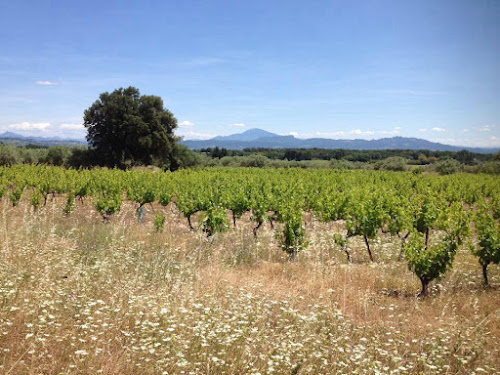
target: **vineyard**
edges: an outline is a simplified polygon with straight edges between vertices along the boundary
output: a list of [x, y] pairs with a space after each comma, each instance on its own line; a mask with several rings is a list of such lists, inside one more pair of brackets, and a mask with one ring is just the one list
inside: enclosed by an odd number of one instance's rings
[[[7, 373], [85, 373], [132, 373], [389, 373], [498, 373], [500, 353], [493, 343], [499, 336], [500, 180], [498, 176], [458, 174], [445, 176], [402, 172], [283, 169], [206, 169], [171, 172], [144, 170], [75, 170], [43, 166], [0, 167], [0, 193], [2, 212], [0, 291], [0, 352], [0, 371]], [[439, 330], [411, 314], [435, 318], [446, 311], [457, 320], [449, 321], [442, 315]], [[267, 289], [278, 282], [258, 274], [264, 270], [284, 282], [278, 297]], [[28, 290], [35, 276], [43, 287], [37, 296]], [[36, 362], [46, 355], [59, 356], [57, 362], [45, 361], [40, 369]], [[365, 291], [355, 280], [364, 280], [372, 286]], [[115, 364], [105, 364], [105, 356], [115, 356]], [[457, 306], [457, 297], [469, 301]], [[53, 302], [43, 301], [44, 292]], [[346, 295], [361, 303], [348, 302]], [[387, 314], [379, 309], [388, 304]], [[50, 266], [41, 267], [49, 259]], [[411, 326], [410, 321], [423, 325]]]

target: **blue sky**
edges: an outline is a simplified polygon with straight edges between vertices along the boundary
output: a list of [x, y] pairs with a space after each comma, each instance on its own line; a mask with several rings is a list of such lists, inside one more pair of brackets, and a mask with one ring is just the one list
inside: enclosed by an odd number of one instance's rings
[[450, 144], [473, 146], [500, 146], [500, 0], [332, 1], [216, 1], [14, 1], [0, 0], [0, 130], [34, 135], [82, 138], [85, 134], [82, 124], [83, 111], [95, 101], [100, 93], [131, 85], [139, 88], [141, 93], [161, 96], [180, 124], [177, 134], [190, 139], [230, 134], [256, 127], [281, 134], [293, 134], [299, 137], [352, 138], [374, 139], [396, 135], [423, 138]]

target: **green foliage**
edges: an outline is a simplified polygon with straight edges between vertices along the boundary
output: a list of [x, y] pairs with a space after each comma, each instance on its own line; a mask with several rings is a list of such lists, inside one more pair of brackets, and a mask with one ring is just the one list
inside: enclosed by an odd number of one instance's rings
[[63, 213], [66, 215], [68, 215], [76, 209], [75, 198], [75, 194], [72, 192], [70, 192], [67, 197], [65, 206], [63, 209]]
[[223, 208], [216, 205], [210, 204], [207, 208], [207, 210], [202, 213], [201, 221], [203, 230], [207, 235], [209, 237], [219, 232], [226, 232], [229, 228], [229, 224], [227, 215], [227, 211]]
[[172, 195], [171, 194], [168, 190], [164, 189], [162, 189], [159, 193], [158, 195], [158, 199], [160, 204], [165, 207], [170, 203], [172, 199]]
[[61, 166], [64, 164], [70, 153], [71, 152], [69, 148], [60, 146], [56, 146], [48, 149], [47, 155], [43, 160], [44, 163], [56, 166]]
[[470, 248], [472, 253], [479, 258], [479, 262], [483, 268], [484, 283], [488, 286], [487, 268], [490, 263], [496, 264], [500, 264], [500, 225], [484, 207], [477, 213], [475, 220], [475, 227], [476, 227], [479, 239], [479, 246]]
[[170, 168], [171, 170], [175, 170], [179, 169], [184, 168], [194, 167], [203, 164], [204, 158], [201, 154], [191, 150], [186, 146], [176, 143], [174, 148], [172, 160]]
[[348, 237], [359, 235], [363, 236], [370, 260], [375, 261], [370, 247], [369, 239], [374, 239], [382, 227], [386, 219], [386, 212], [383, 210], [382, 201], [378, 196], [373, 195], [357, 201], [357, 204], [353, 204], [351, 211], [347, 216], [346, 224]]
[[279, 221], [284, 223], [283, 228], [281, 233], [277, 233], [276, 237], [280, 243], [282, 248], [289, 256], [289, 260], [296, 260], [300, 251], [304, 250], [308, 246], [308, 242], [305, 239], [305, 228], [303, 220], [302, 209], [292, 204], [285, 204], [281, 209], [279, 213]]
[[475, 168], [471, 171], [473, 172], [491, 174], [496, 174], [496, 175], [500, 174], [500, 163], [499, 159], [494, 161], [490, 161], [484, 162], [474, 167]]
[[65, 162], [66, 166], [74, 168], [89, 168], [96, 165], [103, 164], [101, 159], [95, 150], [88, 147], [74, 147], [71, 151]]
[[467, 213], [459, 203], [452, 205], [446, 212], [443, 219], [443, 225], [446, 230], [446, 235], [438, 240], [436, 244], [428, 244], [428, 237], [416, 230], [412, 232], [409, 240], [405, 248], [405, 256], [408, 262], [409, 269], [414, 272], [421, 281], [422, 285], [422, 290], [420, 295], [425, 296], [428, 294], [428, 284], [432, 281], [442, 276], [452, 265], [457, 249], [463, 242], [464, 237], [469, 234], [469, 218]]
[[408, 262], [408, 268], [418, 276], [422, 283], [422, 288], [421, 295], [424, 296], [428, 294], [427, 286], [431, 281], [440, 277], [450, 268], [454, 259], [458, 244], [448, 237], [441, 240], [438, 244], [428, 247], [425, 241], [424, 235], [415, 230], [411, 235], [409, 240], [405, 248], [405, 256]]
[[433, 165], [433, 169], [437, 172], [442, 175], [447, 175], [459, 172], [463, 169], [461, 163], [454, 159], [446, 159], [436, 163]]
[[377, 170], [403, 171], [406, 171], [408, 168], [407, 161], [405, 158], [397, 156], [393, 156], [376, 163], [375, 168]]
[[374, 238], [382, 226], [386, 218], [385, 212], [384, 212], [381, 200], [377, 196], [372, 196], [358, 202], [357, 206], [353, 208], [347, 219], [346, 224], [348, 232], [348, 236], [362, 235], [368, 238]]
[[166, 219], [165, 215], [161, 212], [159, 211], [157, 211], [155, 215], [154, 222], [154, 227], [155, 225], [156, 232], [162, 232], [164, 228], [164, 226]]
[[0, 145], [0, 166], [10, 166], [18, 163], [19, 159], [18, 154], [15, 147], [11, 146]]
[[9, 193], [9, 198], [13, 206], [17, 206], [20, 201], [20, 200], [25, 188], [22, 184], [21, 186], [17, 186], [16, 188], [10, 190]]
[[113, 214], [120, 211], [121, 205], [123, 199], [121, 193], [114, 192], [116, 193], [107, 194], [99, 196], [95, 204], [96, 210], [102, 215], [104, 220], [107, 220]]
[[40, 207], [42, 200], [42, 195], [38, 189], [34, 191], [33, 192], [30, 199], [30, 203], [32, 207], [33, 207], [35, 211]]
[[266, 157], [262, 155], [253, 155], [246, 158], [242, 159], [241, 164], [242, 167], [251, 167], [262, 168], [268, 165], [269, 159]]
[[383, 225], [384, 230], [388, 231], [391, 235], [398, 235], [404, 231], [410, 229], [411, 225], [410, 219], [407, 210], [404, 206], [404, 202], [398, 197], [388, 195], [384, 200], [383, 207], [385, 214], [385, 221]]
[[416, 202], [413, 202], [411, 206], [412, 216], [412, 225], [414, 229], [423, 234], [429, 231], [435, 224], [439, 216], [440, 208], [432, 194], [428, 193], [416, 200]]
[[141, 96], [139, 90], [133, 87], [129, 87], [125, 89], [121, 88], [110, 93], [106, 92], [84, 112], [84, 126], [88, 129], [87, 139], [104, 165], [123, 167], [143, 164], [150, 165], [154, 164], [167, 167], [172, 163], [176, 139], [173, 132], [177, 125], [177, 121], [171, 112], [164, 108], [162, 98], [155, 96]]

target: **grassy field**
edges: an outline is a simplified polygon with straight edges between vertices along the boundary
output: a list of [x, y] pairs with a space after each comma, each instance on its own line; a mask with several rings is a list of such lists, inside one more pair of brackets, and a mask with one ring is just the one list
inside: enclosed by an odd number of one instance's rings
[[287, 262], [268, 224], [254, 240], [248, 216], [238, 221], [236, 228], [208, 239], [201, 231], [190, 233], [186, 222], [173, 206], [164, 209], [167, 219], [163, 233], [156, 233], [153, 223], [154, 214], [149, 206], [145, 222], [138, 223], [133, 205], [127, 202], [120, 212], [104, 224], [89, 201], [65, 218], [62, 212], [66, 199], [59, 197], [35, 214], [26, 199], [13, 208], [5, 197], [0, 202], [0, 373], [11, 374], [500, 374], [500, 267], [492, 265], [489, 270], [492, 289], [483, 289], [479, 262], [464, 249], [457, 254], [453, 269], [432, 288], [431, 297], [423, 300], [415, 298], [421, 283], [408, 269], [405, 261], [397, 261], [401, 242], [384, 234], [374, 245], [375, 264], [369, 262], [362, 239], [351, 244], [354, 264], [347, 264], [344, 253], [331, 241], [333, 233], [342, 229], [342, 224], [324, 224], [306, 217], [309, 248], [293, 263]]

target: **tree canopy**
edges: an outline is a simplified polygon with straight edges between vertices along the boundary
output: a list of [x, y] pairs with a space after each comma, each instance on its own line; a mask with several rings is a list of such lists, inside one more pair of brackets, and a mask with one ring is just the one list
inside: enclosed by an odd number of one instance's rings
[[87, 140], [95, 152], [100, 164], [122, 168], [135, 165], [152, 164], [164, 167], [171, 167], [174, 157], [176, 142], [174, 131], [177, 126], [177, 120], [168, 109], [164, 108], [163, 101], [159, 96], [141, 95], [138, 89], [133, 87], [115, 89], [112, 93], [104, 92], [84, 113], [84, 125], [87, 129]]

